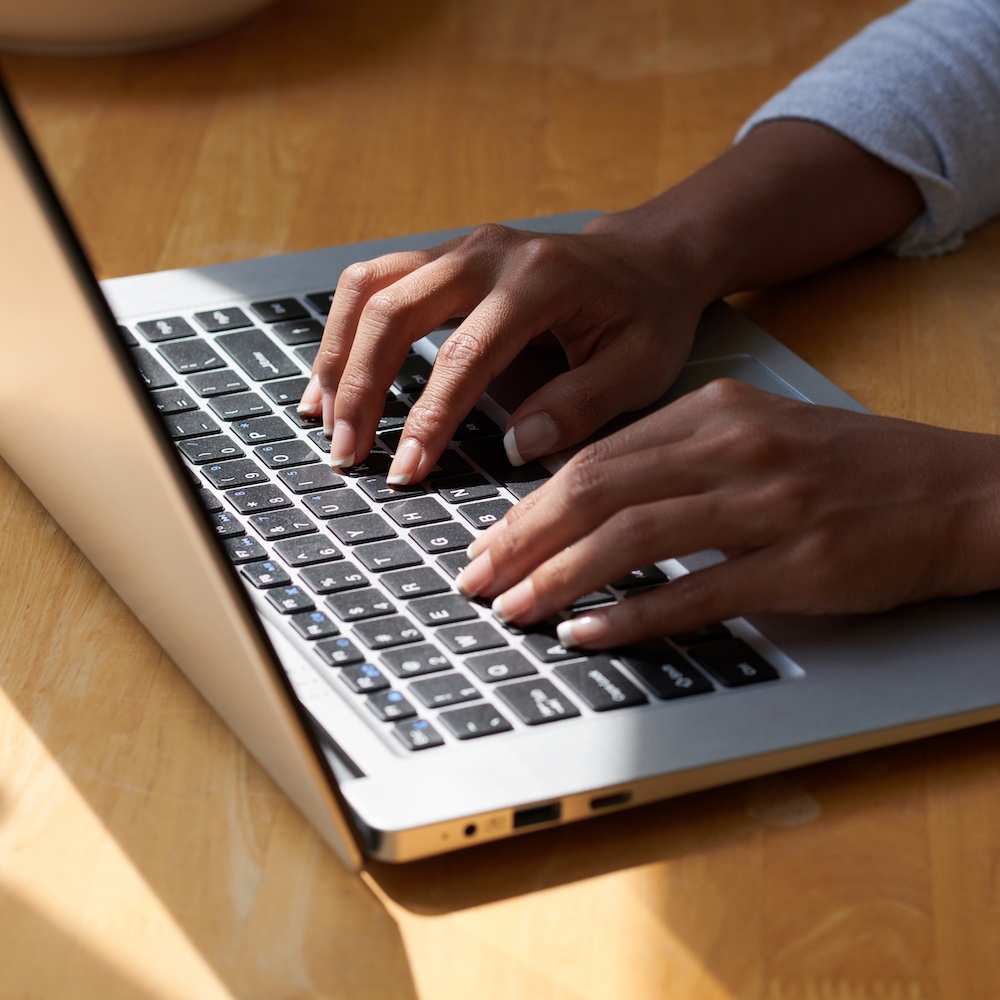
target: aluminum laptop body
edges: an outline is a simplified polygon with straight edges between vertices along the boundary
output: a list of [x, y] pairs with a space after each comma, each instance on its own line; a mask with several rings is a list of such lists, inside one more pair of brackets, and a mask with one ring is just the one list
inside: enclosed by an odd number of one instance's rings
[[[121, 332], [169, 315], [186, 317], [287, 298], [299, 301], [334, 285], [341, 270], [355, 260], [438, 242], [456, 234], [438, 233], [97, 283], [7, 100], [0, 95], [0, 296], [6, 307], [0, 322], [0, 453], [346, 863], [357, 867], [365, 854], [389, 861], [406, 861], [758, 774], [1000, 718], [1000, 596], [926, 603], [882, 615], [821, 618], [774, 616], [725, 623], [729, 631], [775, 669], [777, 680], [742, 687], [713, 683], [698, 697], [661, 698], [630, 675], [645, 702], [615, 711], [596, 711], [575, 699], [580, 714], [549, 725], [522, 725], [499, 699], [510, 730], [416, 750], [387, 735], [389, 730], [287, 624], [288, 619], [259, 588], [244, 586], [194, 490], [204, 468], [183, 461], [155, 409]], [[705, 313], [690, 362], [666, 400], [723, 374], [812, 403], [862, 409], [844, 393], [733, 310], [719, 303]], [[511, 384], [522, 389], [528, 376], [513, 374], [481, 408], [502, 426]], [[588, 215], [531, 220], [520, 225], [548, 232], [579, 228]], [[662, 564], [667, 575], [684, 573], [712, 554]], [[448, 331], [437, 331], [417, 346], [428, 359]], [[37, 403], [40, 379], [47, 386], [44, 410]], [[500, 686], [479, 685], [487, 699]]]

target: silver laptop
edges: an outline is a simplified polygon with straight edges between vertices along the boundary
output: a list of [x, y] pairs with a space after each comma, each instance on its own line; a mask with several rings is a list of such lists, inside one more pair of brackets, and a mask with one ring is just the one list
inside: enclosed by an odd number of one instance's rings
[[[467, 541], [548, 476], [554, 466], [512, 470], [503, 459], [499, 435], [507, 414], [540, 375], [522, 359], [465, 421], [439, 468], [417, 490], [392, 491], [381, 478], [397, 432], [448, 329], [433, 332], [407, 360], [386, 404], [377, 451], [364, 466], [337, 474], [324, 462], [322, 430], [296, 419], [295, 410], [339, 272], [354, 260], [442, 241], [448, 232], [97, 283], [7, 99], [0, 94], [0, 302], [0, 452], [346, 863], [357, 867], [365, 856], [404, 862], [779, 769], [1000, 717], [1000, 596], [928, 603], [872, 617], [772, 617], [714, 623], [705, 630], [590, 658], [560, 648], [551, 630], [510, 630], [452, 589]], [[814, 403], [861, 409], [849, 397], [737, 313], [719, 303], [705, 313], [692, 357], [667, 400], [723, 374]], [[583, 602], [622, 600], [637, 589], [662, 585], [717, 555], [705, 554], [642, 568]], [[577, 229], [588, 215], [517, 222], [542, 232]]]

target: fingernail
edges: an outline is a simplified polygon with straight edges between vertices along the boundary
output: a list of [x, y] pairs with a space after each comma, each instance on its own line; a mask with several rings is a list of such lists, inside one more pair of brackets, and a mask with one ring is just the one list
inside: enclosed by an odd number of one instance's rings
[[332, 436], [335, 425], [335, 415], [336, 392], [328, 392], [323, 394], [322, 403], [322, 415], [324, 430], [324, 434], [328, 437]]
[[401, 442], [397, 449], [387, 474], [386, 480], [389, 485], [408, 485], [416, 472], [423, 454], [422, 444], [414, 438], [407, 438]]
[[349, 467], [355, 464], [356, 446], [356, 435], [352, 426], [345, 421], [341, 420], [336, 422], [333, 428], [330, 452], [330, 464], [335, 468]]
[[298, 413], [304, 415], [313, 415], [317, 410], [320, 404], [322, 394], [322, 390], [318, 375], [313, 375], [303, 393], [297, 408]]
[[505, 519], [501, 519], [473, 539], [466, 549], [467, 556], [472, 559], [484, 552], [496, 539], [497, 535], [505, 528], [507, 523]]
[[575, 648], [587, 646], [601, 640], [607, 635], [608, 627], [603, 617], [593, 616], [583, 616], [560, 622], [557, 627], [557, 636], [560, 644], [566, 648]]
[[503, 440], [504, 447], [508, 458], [512, 465], [520, 466], [537, 457], [549, 453], [556, 445], [559, 439], [559, 429], [550, 416], [543, 412], [536, 412], [525, 417], [506, 431]]
[[535, 587], [531, 578], [527, 578], [494, 600], [491, 607], [493, 613], [502, 623], [507, 623], [521, 619], [527, 616], [534, 610], [536, 603]]
[[476, 597], [491, 584], [494, 576], [493, 566], [488, 552], [472, 561], [464, 568], [456, 579], [456, 587], [464, 597]]

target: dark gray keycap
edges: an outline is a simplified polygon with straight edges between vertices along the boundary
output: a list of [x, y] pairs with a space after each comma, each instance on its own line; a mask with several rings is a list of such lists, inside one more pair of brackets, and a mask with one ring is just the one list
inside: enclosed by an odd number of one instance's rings
[[271, 406], [255, 393], [245, 392], [212, 398], [208, 406], [220, 419], [228, 421], [239, 420], [244, 418], [268, 414], [272, 413]]
[[268, 553], [259, 542], [250, 536], [240, 536], [242, 537], [229, 538], [225, 540], [224, 544], [231, 559], [236, 564], [265, 559]]
[[673, 635], [669, 638], [680, 646], [692, 646], [700, 643], [730, 638], [732, 634], [724, 624], [716, 622], [686, 632]]
[[560, 644], [554, 632], [539, 629], [526, 634], [524, 648], [544, 663], [550, 663], [579, 658], [585, 655], [579, 651], [567, 649]]
[[296, 404], [300, 401], [309, 379], [305, 376], [273, 382], [267, 382], [262, 385], [262, 390], [269, 399], [277, 405]]
[[509, 648], [468, 657], [464, 663], [482, 680], [489, 684], [536, 674], [537, 670], [522, 654]]
[[476, 473], [461, 477], [457, 477], [435, 481], [434, 488], [443, 499], [450, 504], [458, 504], [472, 501], [488, 499], [499, 495], [497, 488], [484, 477]]
[[410, 539], [418, 544], [424, 551], [433, 553], [444, 552], [464, 551], [472, 541], [474, 536], [465, 526], [454, 522], [444, 523], [417, 528], [410, 532]]
[[148, 341], [159, 342], [195, 336], [195, 331], [186, 320], [178, 316], [139, 322], [136, 327]]
[[601, 590], [589, 593], [582, 596], [574, 601], [567, 610], [574, 612], [578, 612], [582, 610], [607, 604], [614, 603], [614, 598], [609, 592]]
[[382, 518], [375, 514], [361, 514], [335, 519], [329, 524], [329, 529], [343, 544], [352, 545], [395, 537], [395, 532]]
[[354, 693], [368, 693], [388, 689], [390, 685], [389, 681], [373, 664], [365, 663], [359, 665], [344, 668], [339, 675], [341, 679]]
[[366, 658], [362, 652], [356, 647], [352, 641], [342, 635], [338, 637], [319, 641], [312, 647], [328, 666], [346, 666], [364, 662]]
[[456, 429], [453, 435], [453, 440], [462, 442], [476, 438], [491, 437], [501, 437], [503, 432], [493, 421], [478, 409], [473, 409]]
[[315, 362], [316, 357], [318, 353], [319, 344], [308, 344], [306, 345], [294, 348], [294, 353], [306, 370], [311, 370]]
[[262, 444], [294, 438], [295, 432], [280, 415], [269, 415], [234, 421], [231, 426], [232, 430], [245, 444]]
[[380, 503], [402, 499], [408, 494], [424, 494], [424, 489], [418, 485], [398, 487], [388, 485], [385, 475], [370, 475], [357, 478], [358, 485], [363, 492], [372, 499]]
[[344, 480], [328, 466], [317, 463], [310, 466], [284, 470], [278, 472], [278, 479], [295, 494], [301, 494], [344, 486]]
[[295, 298], [279, 298], [251, 303], [250, 307], [257, 317], [268, 323], [274, 323], [285, 320], [305, 318], [308, 314], [304, 307]]
[[137, 348], [132, 351], [133, 359], [141, 379], [148, 389], [158, 389], [176, 385], [176, 381], [151, 353], [146, 348]]
[[506, 645], [506, 640], [494, 627], [487, 622], [480, 620], [440, 628], [436, 633], [436, 638], [454, 653], [473, 653]]
[[431, 364], [417, 354], [411, 354], [405, 360], [393, 382], [396, 389], [402, 394], [419, 394], [427, 382], [431, 372]]
[[554, 668], [554, 673], [592, 709], [600, 712], [648, 703], [646, 696], [615, 666], [607, 656], [595, 656], [586, 660], [560, 664]]
[[369, 545], [364, 545], [357, 548], [354, 553], [363, 566], [374, 572], [385, 572], [421, 564], [422, 560], [420, 556], [416, 551], [407, 541], [397, 538]]
[[352, 562], [343, 561], [327, 564], [322, 564], [301, 569], [300, 576], [307, 585], [318, 594], [333, 594], [365, 587], [370, 581]]
[[405, 599], [420, 597], [424, 595], [441, 594], [451, 589], [449, 583], [430, 567], [420, 565], [398, 571], [387, 573], [381, 578], [381, 582], [395, 597]]
[[137, 347], [140, 343], [127, 326], [118, 323], [117, 328], [118, 332], [127, 346], [132, 347]]
[[312, 293], [306, 295], [307, 301], [321, 314], [325, 316], [329, 313], [331, 307], [335, 292], [332, 290]]
[[284, 354], [281, 350], [263, 331], [254, 328], [220, 335], [216, 341], [222, 348], [251, 379], [258, 382], [284, 377], [302, 375], [299, 366]]
[[249, 522], [262, 537], [269, 539], [285, 538], [310, 533], [318, 530], [314, 522], [308, 517], [299, 511], [293, 509], [272, 511], [252, 515], [248, 518]]
[[456, 737], [461, 740], [477, 738], [496, 733], [511, 731], [513, 727], [499, 711], [488, 703], [484, 703], [442, 712], [437, 719]]
[[394, 522], [404, 527], [415, 527], [449, 520], [451, 515], [437, 500], [429, 496], [422, 496], [409, 499], [388, 503], [382, 508]]
[[511, 465], [507, 457], [500, 437], [484, 437], [461, 442], [461, 449], [478, 464], [495, 480], [510, 487], [514, 484], [534, 483], [539, 480], [543, 481], [551, 476], [547, 470], [537, 462], [530, 462], [523, 466], [516, 467]]
[[412, 600], [407, 606], [407, 610], [422, 624], [436, 626], [472, 620], [478, 617], [477, 612], [468, 601], [456, 594], [441, 594]]
[[198, 490], [198, 500], [205, 509], [212, 512], [216, 512], [224, 509], [224, 506], [220, 500], [206, 488], [200, 487]]
[[213, 310], [195, 313], [195, 320], [209, 333], [217, 333], [251, 326], [252, 322], [246, 314], [239, 307], [227, 307]]
[[320, 639], [338, 635], [340, 629], [324, 612], [317, 610], [293, 614], [290, 618], [290, 622], [297, 633], [305, 639]]
[[225, 367], [225, 362], [208, 344], [200, 340], [184, 340], [166, 343], [160, 346], [158, 352], [177, 373], [184, 374], [201, 372]]
[[186, 380], [187, 384], [202, 398], [212, 398], [218, 396], [246, 391], [248, 386], [244, 379], [230, 369], [222, 369], [220, 370], [190, 375]]
[[378, 433], [395, 429], [402, 428], [410, 409], [408, 403], [394, 398], [386, 401], [383, 411], [378, 423]]
[[312, 464], [318, 462], [315, 453], [306, 442], [296, 439], [275, 443], [259, 445], [254, 448], [254, 454], [270, 468], [280, 468]]
[[743, 686], [763, 682], [777, 680], [779, 676], [776, 670], [759, 654], [743, 641], [735, 637], [697, 644], [688, 650], [689, 656], [723, 685], [729, 687]]
[[214, 512], [209, 514], [210, 522], [216, 534], [224, 538], [245, 534], [245, 530], [237, 518], [233, 515], [225, 511]]
[[379, 650], [410, 643], [421, 642], [424, 637], [420, 630], [403, 614], [369, 621], [362, 621], [355, 625], [354, 630], [357, 637], [370, 649]]
[[391, 462], [391, 456], [385, 452], [373, 450], [364, 461], [354, 466], [344, 468], [338, 471], [352, 478], [358, 478], [375, 475], [384, 475], [387, 471]]
[[612, 582], [611, 586], [619, 590], [627, 591], [635, 588], [661, 585], [669, 581], [666, 575], [655, 564], [635, 569], [625, 576]]
[[470, 475], [474, 473], [472, 466], [454, 450], [449, 448], [445, 450], [427, 475], [426, 481], [432, 485], [441, 480], [454, 478], [460, 476]]
[[439, 556], [436, 560], [437, 565], [444, 569], [453, 579], [457, 577], [461, 571], [470, 561], [469, 557], [464, 550], [451, 552]]
[[289, 585], [291, 580], [288, 574], [276, 563], [270, 560], [266, 560], [243, 564], [240, 568], [240, 575], [255, 587], [261, 589], [267, 589], [272, 587]]
[[326, 603], [341, 621], [350, 622], [393, 614], [397, 610], [391, 601], [380, 591], [374, 588], [364, 588], [334, 595], [328, 598]]
[[409, 691], [429, 708], [441, 708], [479, 699], [481, 695], [477, 688], [468, 680], [457, 672], [450, 672], [415, 681], [409, 686]]
[[381, 654], [381, 661], [398, 677], [413, 677], [452, 669], [452, 664], [444, 654], [432, 644], [419, 644], [400, 649], [389, 650]]
[[238, 485], [259, 483], [267, 480], [267, 475], [257, 464], [250, 459], [245, 458], [230, 461], [205, 465], [201, 470], [215, 488], [224, 489]]
[[291, 507], [291, 500], [276, 486], [270, 483], [263, 485], [237, 488], [226, 493], [226, 498], [235, 508], [239, 512], [245, 514], [259, 512], [263, 510]]
[[219, 462], [243, 457], [245, 453], [239, 445], [226, 435], [219, 434], [213, 437], [181, 441], [178, 446], [182, 454], [193, 464], [200, 465]]
[[186, 392], [179, 388], [169, 388], [152, 391], [150, 395], [158, 412], [162, 414], [168, 414], [198, 409], [197, 405]]
[[500, 520], [509, 509], [513, 506], [511, 502], [500, 498], [461, 505], [458, 509], [462, 516], [477, 529], [485, 529]]
[[665, 642], [650, 642], [613, 651], [613, 656], [650, 688], [659, 699], [670, 699], [708, 693], [714, 690], [712, 684], [679, 652]]
[[538, 678], [502, 685], [494, 690], [518, 716], [521, 721], [529, 725], [543, 724], [579, 716], [580, 712], [566, 695], [559, 691], [552, 682], [544, 678]]
[[344, 489], [334, 489], [327, 491], [303, 496], [303, 502], [307, 509], [318, 518], [327, 519], [366, 512], [372, 508], [360, 497], [352, 491]]
[[394, 726], [393, 731], [394, 736], [401, 741], [406, 748], [412, 751], [417, 751], [443, 745], [444, 741], [440, 735], [428, 721], [419, 718], [405, 721]]
[[302, 587], [291, 585], [268, 590], [266, 594], [268, 601], [278, 610], [284, 614], [291, 614], [296, 612], [313, 610], [315, 605], [310, 595]]
[[322, 338], [323, 332], [323, 326], [314, 319], [307, 318], [299, 320], [291, 320], [275, 323], [271, 328], [271, 332], [286, 345], [293, 346], [309, 343], [319, 342]]
[[199, 410], [171, 414], [163, 416], [163, 423], [171, 437], [175, 440], [180, 440], [218, 433], [220, 429], [219, 425], [210, 417]]
[[275, 552], [289, 565], [295, 567], [302, 567], [342, 559], [342, 552], [331, 540], [320, 534], [287, 539], [276, 542], [273, 547]]

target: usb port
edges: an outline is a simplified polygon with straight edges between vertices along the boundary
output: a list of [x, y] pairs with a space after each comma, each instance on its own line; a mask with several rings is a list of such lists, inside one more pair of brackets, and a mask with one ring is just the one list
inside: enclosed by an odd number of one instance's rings
[[525, 808], [514, 811], [513, 822], [513, 827], [516, 828], [548, 822], [557, 821], [561, 818], [561, 806], [558, 802], [546, 805]]
[[593, 798], [590, 802], [591, 810], [600, 810], [626, 804], [631, 800], [631, 793], [627, 791], [615, 793]]

